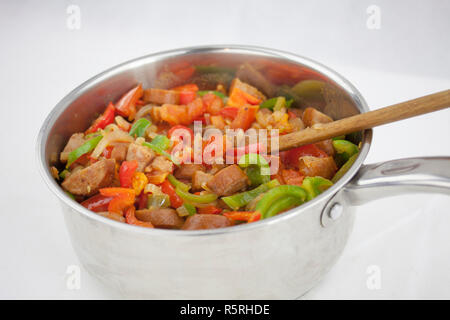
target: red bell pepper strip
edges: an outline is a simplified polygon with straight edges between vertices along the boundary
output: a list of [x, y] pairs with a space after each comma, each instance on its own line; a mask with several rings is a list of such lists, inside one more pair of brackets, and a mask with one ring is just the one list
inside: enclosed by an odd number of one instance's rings
[[[106, 158], [106, 159], [110, 159], [111, 158], [111, 154], [112, 152], [113, 146], [107, 146], [102, 153], [102, 156]], [[95, 158], [93, 158], [90, 160], [94, 159]], [[95, 159], [96, 160], [98, 161], [98, 159]]]
[[257, 221], [261, 219], [261, 214], [258, 212], [237, 211], [230, 211], [232, 212], [227, 212], [223, 214], [225, 216], [232, 220], [245, 221], [249, 223], [252, 222]]
[[122, 116], [127, 117], [130, 121], [133, 120], [136, 113], [136, 104], [139, 99], [143, 96], [143, 92], [142, 85], [140, 84], [126, 93], [125, 93], [116, 104], [116, 109], [118, 114]]
[[99, 194], [96, 195], [91, 197], [81, 202], [81, 205], [88, 209], [89, 210], [96, 212], [103, 212], [108, 211], [108, 206], [111, 201], [113, 197], [106, 196]]
[[176, 208], [180, 207], [183, 203], [183, 201], [180, 196], [176, 193], [174, 186], [167, 180], [165, 180], [160, 186], [163, 193], [167, 194], [169, 196], [170, 202], [172, 207]]
[[309, 144], [296, 148], [292, 149], [288, 151], [284, 151], [280, 152], [280, 158], [282, 163], [286, 165], [291, 167], [298, 168], [299, 157], [306, 156], [310, 156], [322, 158], [324, 157], [328, 157], [328, 154], [319, 148], [314, 144]]
[[210, 115], [218, 115], [221, 110], [222, 110], [223, 106], [223, 99], [219, 97], [213, 93], [208, 93], [204, 95], [203, 95], [202, 99], [204, 104], [205, 104], [206, 110]]
[[188, 132], [191, 137], [191, 141], [192, 143], [194, 138], [194, 134], [193, 130], [188, 127], [181, 125], [176, 125], [172, 127], [171, 128], [167, 134], [168, 138], [171, 138], [175, 130], [180, 129], [186, 130], [186, 132]]
[[119, 178], [120, 184], [122, 188], [132, 188], [132, 178], [138, 166], [138, 162], [135, 160], [131, 160], [133, 161], [123, 161], [120, 167], [119, 172]]
[[211, 206], [200, 207], [198, 208], [197, 213], [202, 214], [220, 214], [223, 210], [214, 206], [210, 205]]
[[256, 114], [258, 110], [259, 106], [247, 105], [246, 105], [240, 108], [239, 108], [239, 109], [236, 117], [230, 125], [230, 128], [235, 129], [239, 129], [247, 130], [251, 125], [254, 122]]
[[110, 188], [104, 188], [99, 190], [100, 194], [104, 196], [113, 197], [111, 201], [108, 206], [108, 212], [114, 212], [119, 214], [123, 214], [123, 210], [124, 210], [128, 207], [133, 205], [135, 201], [135, 193], [134, 189], [115, 187]]
[[99, 129], [103, 129], [108, 125], [114, 122], [115, 112], [116, 111], [114, 106], [111, 101], [109, 104], [102, 115], [96, 119], [92, 125], [86, 130], [85, 134], [93, 133], [98, 131]]

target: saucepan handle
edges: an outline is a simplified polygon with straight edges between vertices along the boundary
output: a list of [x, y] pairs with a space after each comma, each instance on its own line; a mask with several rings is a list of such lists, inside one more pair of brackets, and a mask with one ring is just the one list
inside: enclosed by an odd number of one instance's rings
[[410, 158], [395, 160], [373, 164], [363, 165], [351, 181], [326, 204], [321, 215], [321, 226], [327, 227], [333, 224], [342, 214], [344, 210], [344, 205], [359, 205], [382, 198], [416, 192], [440, 193], [450, 195], [450, 157], [425, 157], [421, 158]]
[[450, 196], [450, 157], [423, 157], [421, 158], [408, 158], [366, 165], [362, 166], [355, 176], [345, 187], [343, 191], [346, 197], [351, 205], [360, 205], [376, 199], [414, 192], [442, 193]]

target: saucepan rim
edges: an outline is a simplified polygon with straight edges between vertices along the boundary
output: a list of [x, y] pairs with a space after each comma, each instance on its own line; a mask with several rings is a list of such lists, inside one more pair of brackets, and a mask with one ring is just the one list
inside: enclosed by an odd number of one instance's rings
[[281, 223], [307, 210], [318, 202], [325, 198], [329, 198], [341, 189], [357, 172], [363, 163], [369, 151], [372, 137], [372, 130], [365, 130], [363, 136], [361, 150], [355, 162], [342, 178], [330, 188], [314, 199], [288, 211], [271, 218], [247, 224], [224, 228], [201, 230], [170, 230], [154, 228], [150, 229], [115, 221], [99, 215], [87, 209], [69, 197], [57, 183], [50, 173], [49, 166], [45, 158], [45, 150], [51, 129], [60, 116], [71, 103], [80, 97], [92, 87], [122, 72], [143, 64], [152, 63], [173, 57], [198, 53], [254, 54], [274, 58], [279, 58], [305, 65], [323, 74], [341, 87], [353, 100], [361, 112], [369, 111], [367, 104], [358, 90], [345, 78], [335, 71], [311, 59], [295, 54], [279, 50], [255, 46], [241, 45], [206, 45], [181, 48], [154, 53], [133, 59], [110, 68], [89, 79], [77, 87], [68, 94], [50, 111], [41, 128], [37, 137], [36, 152], [39, 170], [42, 177], [49, 188], [62, 202], [76, 212], [99, 222], [124, 231], [144, 233], [149, 235], [180, 236], [209, 236], [228, 233], [248, 231], [254, 229], [271, 226], [276, 223]]

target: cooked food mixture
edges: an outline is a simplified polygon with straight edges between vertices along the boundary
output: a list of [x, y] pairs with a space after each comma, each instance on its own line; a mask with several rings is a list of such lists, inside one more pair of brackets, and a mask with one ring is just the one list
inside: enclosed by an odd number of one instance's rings
[[[137, 85], [118, 100], [110, 103], [86, 131], [73, 134], [59, 155], [61, 166], [51, 168], [53, 174], [67, 193], [84, 207], [106, 218], [142, 227], [191, 230], [227, 227], [243, 223], [250, 223], [279, 214], [312, 199], [328, 188], [344, 174], [355, 160], [359, 151], [358, 146], [343, 137], [339, 137], [281, 152], [277, 156], [263, 154], [261, 144], [239, 147], [229, 142], [228, 129], [252, 129], [256, 132], [266, 129], [269, 136], [276, 130], [281, 135], [334, 120], [313, 107], [297, 108], [289, 96], [282, 95], [269, 98], [257, 88], [235, 77], [230, 83], [218, 83], [215, 90], [203, 90], [200, 84], [191, 83], [169, 89], [148, 88], [144, 90], [141, 85]], [[218, 151], [217, 138], [202, 136], [204, 131], [212, 128], [224, 134]], [[196, 149], [201, 153], [212, 148], [213, 162], [195, 158]], [[201, 131], [196, 133], [194, 123], [203, 125]], [[236, 160], [231, 163], [224, 158]]]

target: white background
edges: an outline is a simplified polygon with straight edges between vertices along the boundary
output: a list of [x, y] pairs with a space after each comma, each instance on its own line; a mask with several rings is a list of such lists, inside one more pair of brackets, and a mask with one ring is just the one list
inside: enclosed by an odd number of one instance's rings
[[[450, 88], [450, 1], [250, 1], [74, 1], [1, 1], [0, 6], [0, 65], [1, 111], [0, 139], [2, 154], [0, 161], [1, 184], [0, 191], [1, 216], [0, 229], [0, 298], [115, 298], [115, 294], [104, 290], [82, 269], [80, 290], [68, 290], [66, 286], [66, 270], [69, 265], [77, 265], [78, 261], [71, 247], [57, 200], [46, 187], [36, 170], [35, 139], [43, 120], [58, 101], [77, 85], [105, 69], [129, 59], [157, 51], [193, 45], [226, 43], [258, 45], [280, 49], [306, 56], [321, 62], [336, 70], [356, 85], [373, 109], [445, 89]], [[303, 298], [370, 298], [450, 298], [450, 198], [442, 195], [417, 194], [379, 200], [358, 208], [355, 228], [344, 254], [326, 278]], [[450, 110], [443, 111], [375, 129], [373, 144], [366, 163], [411, 156], [450, 155]], [[81, 10], [81, 30], [70, 30], [67, 26], [67, 6], [77, 4]], [[381, 28], [375, 31], [367, 28], [367, 8], [374, 3], [381, 9]], [[371, 291], [366, 284], [370, 265], [380, 269], [381, 289]]]

